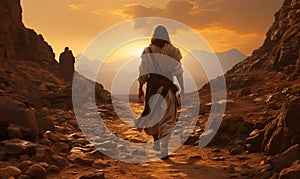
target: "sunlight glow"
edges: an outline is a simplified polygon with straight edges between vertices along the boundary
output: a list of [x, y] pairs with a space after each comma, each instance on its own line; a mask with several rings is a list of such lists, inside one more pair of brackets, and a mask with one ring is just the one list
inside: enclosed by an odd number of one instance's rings
[[137, 56], [141, 56], [143, 52], [143, 48], [139, 47], [137, 50], [136, 48], [133, 55]]
[[105, 61], [106, 62], [122, 61], [126, 61], [133, 58], [140, 57], [145, 47], [149, 45], [148, 39], [140, 39], [142, 40], [138, 40], [130, 42], [120, 47], [113, 52], [111, 54]]

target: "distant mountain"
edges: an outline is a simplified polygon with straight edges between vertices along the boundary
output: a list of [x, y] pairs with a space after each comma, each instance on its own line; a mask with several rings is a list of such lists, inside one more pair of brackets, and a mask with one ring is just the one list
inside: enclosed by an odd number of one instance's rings
[[[205, 68], [209, 68], [210, 73], [213, 78], [223, 74], [232, 67], [239, 62], [247, 57], [242, 53], [236, 49], [232, 49], [227, 51], [218, 53], [212, 53], [205, 51], [201, 51], [195, 50], [188, 55], [184, 57], [181, 61], [185, 69], [184, 77], [186, 89], [187, 92], [194, 91], [201, 88], [208, 80], [207, 76], [201, 64], [205, 64]], [[77, 58], [76, 71], [88, 78], [94, 81], [96, 80], [100, 83], [104, 85], [106, 89], [111, 90], [112, 82], [116, 76], [129, 79], [137, 78], [138, 74], [138, 67], [140, 63], [141, 58], [134, 56], [120, 61], [106, 62], [102, 64], [102, 62], [95, 60], [91, 60], [81, 54], [76, 57]], [[126, 93], [124, 88], [128, 88], [128, 80], [121, 80], [117, 78], [116, 80], [118, 87], [116, 93]], [[214, 60], [217, 60], [222, 67], [223, 71], [215, 71]], [[137, 88], [137, 84], [133, 83], [131, 93], [136, 93], [135, 88]]]
[[214, 58], [217, 57], [222, 67], [225, 72], [227, 71], [240, 61], [244, 60], [247, 56], [238, 50], [234, 48], [224, 52], [219, 52], [213, 53], [205, 51], [198, 51], [196, 50], [191, 53], [196, 56], [200, 60], [205, 60], [210, 61]]
[[82, 54], [80, 54], [75, 57], [75, 70], [79, 73], [86, 77], [87, 78], [91, 80], [96, 81], [95, 79], [96, 75], [98, 72], [98, 67], [100, 66], [101, 62], [102, 61], [92, 60], [91, 60], [87, 57]]
[[216, 53], [216, 55], [220, 61], [222, 67], [224, 71], [225, 72], [229, 70], [236, 64], [247, 58], [247, 56], [243, 54], [243, 53], [236, 49], [232, 49], [227, 51], [226, 52]]
[[[183, 58], [182, 61], [183, 66], [187, 69], [185, 70], [190, 73], [194, 80], [198, 89], [200, 89], [204, 84], [208, 82], [208, 78], [209, 76], [206, 74], [210, 74], [210, 80], [211, 79], [216, 78], [216, 77], [224, 74], [225, 73], [235, 65], [245, 59], [247, 56], [240, 52], [240, 51], [236, 49], [232, 49], [227, 51], [218, 53], [210, 53], [212, 52], [194, 50], [188, 55]], [[187, 76], [185, 81], [187, 88], [191, 88], [192, 87], [191, 80], [187, 80]], [[223, 71], [221, 70], [217, 70], [216, 64], [217, 65], [221, 65]]]
[[[122, 94], [129, 93], [124, 91], [126, 87], [127, 89], [129, 79], [137, 79], [138, 75], [138, 67], [140, 63], [140, 58], [135, 56], [130, 57], [130, 58], [118, 61], [108, 62], [103, 62], [99, 60], [92, 60], [81, 54], [76, 57], [76, 61], [75, 68], [77, 72], [89, 79], [93, 81], [96, 81], [104, 85], [105, 88], [111, 92], [112, 90], [113, 81], [116, 80], [115, 83], [117, 86], [112, 93], [117, 94]], [[122, 79], [124, 76], [126, 80]], [[138, 84], [133, 84], [136, 86]], [[135, 93], [135, 91], [131, 93]]]

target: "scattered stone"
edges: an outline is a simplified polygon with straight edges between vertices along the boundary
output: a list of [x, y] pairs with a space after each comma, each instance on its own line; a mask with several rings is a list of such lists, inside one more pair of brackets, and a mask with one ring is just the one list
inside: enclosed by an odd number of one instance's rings
[[67, 165], [67, 161], [63, 157], [56, 155], [55, 154], [51, 148], [47, 146], [41, 145], [40, 145], [37, 147], [36, 160], [40, 162], [45, 162], [49, 164], [58, 166], [61, 170], [62, 169]]
[[105, 179], [105, 176], [103, 172], [99, 172], [97, 173], [90, 173], [82, 176], [78, 179]]
[[[186, 145], [192, 145], [194, 146], [198, 144], [199, 142], [199, 135], [196, 133], [192, 134], [185, 134], [184, 133], [185, 137], [182, 139], [186, 139], [185, 140], [183, 144]], [[188, 136], [185, 135], [190, 135]], [[188, 137], [187, 139], [185, 138]]]
[[249, 88], [243, 88], [240, 93], [241, 96], [246, 96], [250, 94], [251, 94], [251, 89]]
[[264, 167], [263, 171], [269, 171], [273, 169], [273, 167], [269, 164], [268, 164]]
[[58, 167], [62, 170], [63, 169], [67, 166], [68, 166], [68, 162], [64, 157], [57, 155], [53, 155], [48, 161], [44, 161], [52, 165], [54, 165]]
[[[213, 146], [226, 145], [237, 139], [248, 136], [251, 130], [251, 125], [247, 122], [241, 117], [231, 117], [229, 118], [225, 118], [223, 119], [219, 129], [218, 129], [217, 133], [214, 137], [209, 144], [209, 146]], [[201, 139], [203, 135], [202, 133], [201, 137]], [[209, 132], [208, 134], [205, 135], [209, 135]], [[204, 136], [203, 140], [205, 138]]]
[[231, 164], [231, 165], [224, 167], [224, 170], [229, 171], [227, 172], [234, 173], [235, 172], [234, 167], [235, 169], [235, 166]]
[[124, 170], [126, 169], [121, 168], [119, 171], [120, 173], [124, 175], [124, 174], [128, 173]]
[[88, 167], [92, 166], [92, 165], [94, 161], [93, 159], [87, 158], [79, 158], [79, 157], [75, 159], [74, 163], [77, 165], [88, 166]]
[[35, 148], [35, 144], [31, 143], [27, 141], [17, 139], [14, 139], [10, 140], [2, 141], [0, 142], [3, 146], [3, 151], [7, 153], [7, 154], [14, 155], [18, 155], [22, 153], [29, 154], [34, 154], [36, 152]]
[[44, 138], [48, 139], [49, 140], [54, 142], [58, 142], [59, 139], [56, 134], [55, 134], [51, 131], [46, 131], [44, 134]]
[[37, 111], [36, 113], [36, 117], [39, 129], [40, 135], [42, 135], [47, 131], [55, 131], [55, 126], [52, 120], [50, 119], [46, 116], [45, 116], [43, 112]]
[[271, 164], [273, 168], [279, 171], [290, 166], [295, 160], [299, 160], [300, 158], [300, 144], [296, 144], [285, 151], [281, 154], [274, 156], [271, 160]]
[[260, 163], [260, 165], [264, 165], [268, 162], [266, 160], [262, 160]]
[[203, 160], [203, 158], [199, 155], [192, 155], [188, 156], [187, 162], [189, 163], [193, 163], [197, 162], [201, 160]]
[[263, 98], [259, 97], [258, 97], [254, 99], [254, 102], [259, 103], [263, 101]]
[[82, 133], [78, 132], [76, 133], [70, 134], [68, 137], [70, 140], [82, 138], [84, 138], [84, 135]]
[[52, 143], [49, 139], [43, 138], [40, 140], [40, 144], [48, 146], [50, 146]]
[[61, 170], [60, 169], [59, 167], [54, 165], [50, 165], [47, 169], [47, 172], [52, 172], [57, 173]]
[[31, 166], [32, 164], [33, 166], [33, 162], [29, 160], [25, 160], [27, 161], [22, 161], [18, 166], [18, 168], [22, 170], [27, 168]]
[[196, 133], [200, 133], [204, 131], [204, 129], [203, 128], [199, 128], [195, 130]]
[[54, 147], [54, 151], [61, 153], [68, 153], [70, 149], [69, 146], [70, 145], [62, 142], [57, 142], [59, 143], [55, 143], [53, 149]]
[[203, 160], [203, 158], [199, 155], [192, 155], [188, 157], [188, 159], [197, 160]]
[[92, 151], [87, 153], [87, 155], [92, 157], [93, 158], [104, 159], [104, 157], [105, 155], [101, 153], [98, 149], [96, 149]]
[[298, 165], [294, 165], [288, 168], [282, 170], [279, 175], [279, 179], [296, 179], [300, 178], [300, 164], [296, 164]]
[[261, 130], [255, 129], [252, 133], [251, 131], [250, 137], [247, 138], [245, 143], [246, 149], [247, 152], [250, 153], [257, 152], [261, 151], [262, 146], [261, 146], [263, 138], [264, 133], [263, 130]]
[[101, 159], [97, 159], [97, 161], [96, 159], [92, 166], [94, 168], [98, 169], [102, 169], [106, 167], [107, 167], [107, 162], [105, 162], [105, 161]]
[[44, 168], [39, 164], [34, 164], [28, 168], [25, 173], [27, 175], [31, 176], [32, 179], [46, 179], [46, 177], [47, 173], [45, 168]]
[[22, 132], [22, 131], [19, 126], [18, 126], [14, 124], [10, 124], [7, 129], [8, 134], [11, 139], [16, 139], [14, 138], [21, 139], [23, 137]]
[[94, 159], [92, 159], [81, 150], [85, 150], [82, 148], [78, 147], [74, 147], [70, 152], [70, 153], [67, 157], [68, 160], [78, 165], [87, 166], [92, 166], [93, 162], [94, 164]]
[[216, 153], [220, 153], [222, 151], [220, 150], [221, 149], [215, 148], [214, 149], [213, 148], [211, 152]]
[[229, 150], [229, 154], [231, 155], [235, 155], [240, 154], [244, 151], [243, 147], [240, 145], [237, 146]]
[[225, 158], [221, 156], [217, 157], [213, 157], [213, 160], [218, 161], [225, 161]]
[[45, 162], [41, 162], [37, 164], [41, 165], [40, 166], [46, 169], [49, 167], [49, 164]]
[[54, 153], [50, 147], [42, 145], [40, 145], [36, 147], [36, 156], [37, 160], [42, 161], [46, 160], [52, 157], [53, 153]]
[[0, 169], [0, 177], [7, 178], [13, 177], [17, 177], [22, 174], [21, 170], [18, 168], [14, 166], [10, 166]]
[[74, 175], [77, 175], [79, 172], [76, 170], [72, 171], [73, 176]]

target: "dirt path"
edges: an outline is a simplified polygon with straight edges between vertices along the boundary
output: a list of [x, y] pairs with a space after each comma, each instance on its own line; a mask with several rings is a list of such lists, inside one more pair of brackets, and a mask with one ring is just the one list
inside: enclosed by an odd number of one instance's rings
[[[239, 178], [248, 178], [257, 177], [261, 171], [268, 169], [268, 164], [264, 163], [264, 156], [261, 154], [248, 154], [243, 152], [237, 155], [230, 155], [228, 147], [199, 148], [198, 146], [183, 145], [177, 150], [171, 154], [169, 160], [164, 160], [158, 159], [151, 162], [134, 164], [118, 161], [108, 157], [101, 158], [102, 164], [95, 167], [94, 165], [87, 167], [75, 164], [65, 168], [60, 174], [61, 178], [69, 178], [67, 179], [77, 178], [85, 174], [91, 174], [99, 172], [104, 172], [106, 178], [142, 178], [146, 179], [157, 178], [161, 179], [176, 178]], [[132, 142], [145, 142], [152, 139], [143, 132], [141, 133], [135, 129], [137, 128], [129, 127], [120, 119], [109, 120], [104, 120], [108, 128], [119, 137]], [[138, 114], [140, 114], [143, 108], [139, 103], [130, 103], [131, 109]], [[91, 144], [88, 144], [82, 148], [90, 148]], [[128, 153], [129, 158], [133, 153]], [[116, 145], [117, 149], [121, 146]], [[54, 175], [53, 178], [59, 177]]]
[[199, 147], [183, 146], [178, 150], [172, 154], [169, 160], [158, 160], [153, 162], [141, 164], [131, 164], [120, 162], [116, 162], [116, 165], [111, 168], [106, 170], [106, 177], [111, 178], [165, 178], [163, 179], [172, 178], [211, 178], [251, 178], [252, 175], [258, 173], [266, 167], [259, 164], [263, 159], [261, 155], [255, 154], [241, 154], [237, 156], [232, 156], [228, 155], [228, 151], [222, 149], [212, 148], [199, 149]]

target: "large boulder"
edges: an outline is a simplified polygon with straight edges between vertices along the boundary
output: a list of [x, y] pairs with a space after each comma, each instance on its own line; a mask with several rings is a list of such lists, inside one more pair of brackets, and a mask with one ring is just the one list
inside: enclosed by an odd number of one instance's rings
[[0, 177], [1, 179], [4, 178], [18, 178], [18, 175], [19, 177], [22, 173], [22, 171], [16, 167], [14, 166], [7, 166], [9, 167], [1, 168], [0, 171]]
[[251, 134], [246, 140], [246, 147], [247, 151], [252, 152], [264, 151], [268, 155], [275, 155], [281, 153], [293, 145], [300, 143], [300, 124], [299, 120], [300, 112], [300, 98], [296, 98], [283, 105], [281, 109], [276, 118], [272, 119], [262, 130], [255, 129]]
[[[246, 121], [241, 117], [229, 117], [223, 119], [221, 124], [216, 134], [212, 140], [209, 144], [209, 146], [222, 145], [231, 144], [235, 145], [236, 142], [240, 141], [241, 138], [246, 138], [251, 132], [251, 128], [252, 130], [250, 123]], [[201, 136], [200, 139], [201, 141]]]
[[281, 171], [279, 175], [279, 179], [293, 179], [300, 178], [300, 164], [296, 164], [298, 165], [294, 165]]
[[299, 160], [300, 160], [300, 145], [298, 144], [296, 144], [288, 149], [282, 153], [280, 154], [275, 155], [277, 156], [272, 157], [271, 162], [272, 167], [277, 170], [279, 171], [290, 166], [294, 161]]
[[33, 140], [41, 134], [48, 130], [54, 130], [54, 125], [52, 121], [40, 115], [36, 112], [34, 108], [27, 106], [22, 102], [7, 96], [0, 96], [0, 140], [3, 140], [13, 138], [21, 138], [31, 140]]
[[297, 137], [300, 133], [300, 125], [299, 121], [300, 111], [300, 98], [296, 98], [283, 106], [277, 118], [270, 122], [264, 129], [264, 136], [262, 144], [263, 144], [263, 148], [266, 154], [269, 155], [274, 155], [280, 153], [284, 151], [297, 141], [294, 140], [296, 135]]
[[0, 139], [10, 139], [7, 129], [11, 123], [22, 127], [23, 131], [27, 131], [30, 133], [27, 135], [37, 136], [39, 133], [39, 129], [35, 114], [35, 110], [32, 108], [28, 107], [23, 103], [19, 101], [13, 99], [7, 96], [0, 96]]

